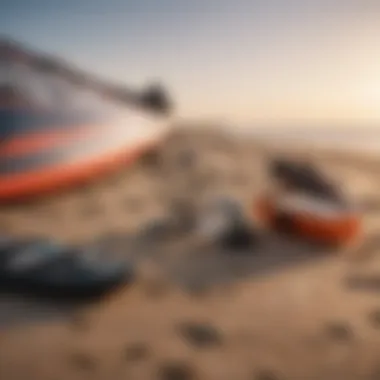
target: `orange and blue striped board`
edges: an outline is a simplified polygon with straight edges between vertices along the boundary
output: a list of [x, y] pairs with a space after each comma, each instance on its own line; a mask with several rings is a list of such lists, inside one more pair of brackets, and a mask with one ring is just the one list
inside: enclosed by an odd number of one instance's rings
[[60, 108], [28, 107], [3, 102], [0, 106], [0, 201], [9, 201], [41, 194], [51, 190], [56, 190], [95, 178], [107, 172], [132, 163], [145, 151], [158, 143], [165, 133], [167, 122], [136, 107], [116, 106], [108, 107], [106, 103], [102, 107], [101, 102], [95, 107], [64, 107]]

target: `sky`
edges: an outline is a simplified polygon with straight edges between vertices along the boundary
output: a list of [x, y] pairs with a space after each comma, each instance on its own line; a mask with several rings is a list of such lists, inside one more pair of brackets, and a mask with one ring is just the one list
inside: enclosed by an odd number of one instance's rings
[[361, 125], [380, 122], [380, 1], [376, 0], [59, 0], [2, 0], [0, 4], [0, 35], [7, 35], [39, 49], [59, 55], [81, 67], [110, 79], [141, 87], [151, 80], [160, 79], [165, 84], [177, 103], [179, 116], [210, 119], [216, 118], [247, 125], [262, 124], [320, 123]]

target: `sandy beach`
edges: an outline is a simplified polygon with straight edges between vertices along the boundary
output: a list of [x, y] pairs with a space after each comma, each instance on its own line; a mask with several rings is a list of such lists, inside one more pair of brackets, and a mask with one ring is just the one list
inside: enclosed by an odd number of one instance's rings
[[[139, 161], [134, 167], [77, 190], [22, 205], [0, 207], [0, 224], [3, 231], [18, 236], [47, 236], [74, 243], [101, 241], [105, 244], [113, 243], [112, 249], [115, 254], [127, 256], [136, 263], [140, 275], [136, 283], [99, 303], [82, 307], [71, 305], [40, 305], [35, 301], [1, 297], [0, 302], [0, 380], [120, 379], [133, 380], [157, 379], [161, 380], [269, 380], [294, 379], [333, 380], [380, 379], [380, 287], [358, 291], [349, 286], [348, 277], [360, 273], [380, 276], [380, 159], [317, 149], [269, 147], [249, 139], [231, 137], [216, 129], [198, 128], [175, 130], [159, 150]], [[252, 202], [268, 185], [266, 166], [271, 158], [279, 154], [310, 158], [337, 183], [363, 214], [364, 234], [357, 246], [344, 250], [323, 250], [262, 231], [257, 247], [243, 254], [221, 254], [215, 247], [198, 242], [184, 228], [162, 241], [147, 237], [135, 240], [136, 233], [143, 235], [151, 225], [182, 214], [181, 220], [189, 219], [211, 199], [221, 195], [234, 196], [250, 216], [252, 212]]]

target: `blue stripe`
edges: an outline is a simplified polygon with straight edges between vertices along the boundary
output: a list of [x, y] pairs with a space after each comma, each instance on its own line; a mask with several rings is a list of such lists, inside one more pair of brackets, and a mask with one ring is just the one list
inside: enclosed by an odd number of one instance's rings
[[0, 139], [2, 140], [20, 135], [23, 135], [34, 132], [40, 132], [70, 128], [74, 128], [79, 125], [88, 124], [98, 124], [104, 122], [110, 118], [108, 114], [97, 111], [74, 111], [68, 112], [58, 110], [58, 111], [43, 112], [22, 110], [8, 110], [0, 109]]
[[14, 158], [8, 158], [0, 160], [0, 179], [2, 175], [18, 174], [26, 172], [40, 170], [62, 164], [62, 165], [77, 161], [89, 160], [111, 152], [119, 150], [127, 142], [121, 140], [116, 130], [111, 131], [105, 128], [102, 132], [88, 140], [73, 141], [71, 144], [66, 144], [56, 148], [34, 154], [29, 154]]

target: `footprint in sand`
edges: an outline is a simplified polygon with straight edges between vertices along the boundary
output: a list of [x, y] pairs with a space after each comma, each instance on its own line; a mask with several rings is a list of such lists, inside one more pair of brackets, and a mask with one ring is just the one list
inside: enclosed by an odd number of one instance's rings
[[215, 327], [209, 324], [189, 322], [185, 322], [178, 326], [178, 330], [181, 336], [185, 339], [187, 343], [195, 347], [200, 348], [219, 346], [221, 345], [223, 340], [221, 332]]
[[169, 362], [161, 365], [158, 370], [157, 376], [158, 380], [193, 380], [197, 379], [196, 373], [192, 367], [188, 364], [184, 362]]
[[255, 373], [253, 375], [252, 380], [279, 380], [279, 378], [273, 371], [269, 370], [262, 370]]
[[379, 329], [380, 327], [380, 309], [376, 309], [372, 311], [369, 314], [368, 318], [370, 323], [372, 327]]
[[147, 344], [141, 342], [137, 342], [132, 344], [125, 348], [124, 355], [125, 360], [129, 362], [133, 361], [134, 362], [143, 360], [147, 358], [148, 358], [149, 354], [150, 354], [150, 350]]
[[347, 324], [343, 322], [332, 322], [327, 324], [326, 323], [325, 329], [326, 335], [330, 338], [335, 341], [342, 342], [347, 342], [353, 339], [354, 336], [352, 328]]
[[83, 353], [81, 353], [71, 354], [69, 360], [73, 366], [74, 367], [79, 370], [93, 371], [96, 367], [96, 359], [87, 354]]

